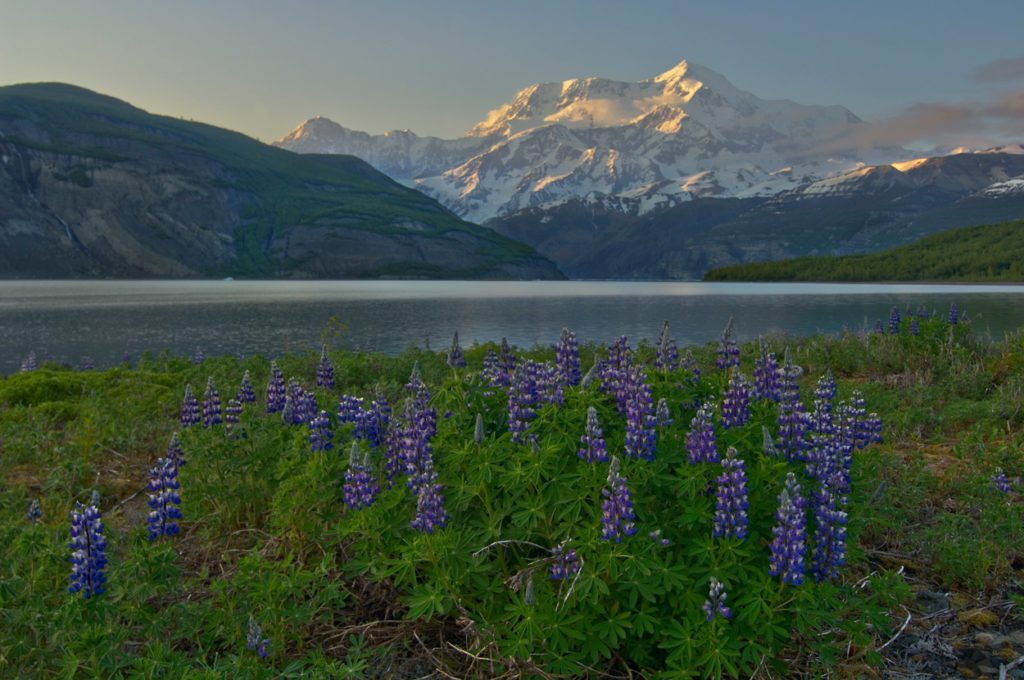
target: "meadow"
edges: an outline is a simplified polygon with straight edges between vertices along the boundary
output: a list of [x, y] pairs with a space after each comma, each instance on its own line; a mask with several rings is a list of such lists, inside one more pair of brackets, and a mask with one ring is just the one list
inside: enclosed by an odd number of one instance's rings
[[980, 338], [951, 311], [898, 310], [874, 332], [767, 338], [737, 346], [728, 333], [703, 347], [677, 348], [667, 325], [657, 341], [579, 347], [567, 330], [556, 347], [516, 348], [494, 344], [436, 352], [410, 348], [396, 357], [335, 348], [278, 357], [181, 357], [155, 353], [100, 372], [26, 359], [22, 372], [0, 380], [0, 539], [7, 549], [0, 570], [0, 676], [45, 678], [796, 677], [909, 677], [926, 669], [981, 674], [1024, 655], [1011, 633], [1024, 629], [1019, 574], [1024, 537], [1019, 490], [1024, 399], [1024, 335]]

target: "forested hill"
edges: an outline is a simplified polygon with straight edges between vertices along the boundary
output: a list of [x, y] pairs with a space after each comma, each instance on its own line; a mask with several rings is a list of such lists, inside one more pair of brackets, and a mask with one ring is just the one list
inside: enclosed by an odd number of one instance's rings
[[703, 276], [705, 281], [945, 281], [972, 282], [1024, 282], [1024, 219], [997, 224], [962, 228], [926, 237], [907, 245], [876, 253], [846, 256], [812, 256], [769, 262], [743, 264], [712, 269]]

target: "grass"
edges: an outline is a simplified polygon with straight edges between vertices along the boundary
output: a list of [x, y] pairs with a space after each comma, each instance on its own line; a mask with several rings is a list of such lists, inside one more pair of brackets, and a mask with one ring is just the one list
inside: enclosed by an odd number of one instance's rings
[[[753, 402], [749, 424], [727, 429], [715, 418], [719, 450], [733, 445], [746, 462], [750, 523], [746, 540], [712, 537], [717, 465], [688, 463], [685, 439], [698, 402], [722, 396], [728, 376], [715, 367], [716, 346], [692, 347], [702, 378], [655, 369], [653, 346], [633, 347], [636, 362], [644, 363], [654, 399], [666, 397], [675, 423], [658, 430], [655, 461], [631, 459], [622, 453], [626, 427], [611, 395], [597, 387], [566, 387], [562, 405], [539, 404], [527, 431], [536, 435], [536, 446], [513, 442], [507, 427], [507, 390], [479, 378], [489, 345], [466, 350], [469, 368], [451, 369], [442, 354], [411, 348], [397, 357], [332, 350], [336, 388], [315, 387], [316, 353], [279, 357], [281, 371], [315, 393], [319, 407], [333, 415], [342, 394], [388, 400], [400, 417], [410, 372], [417, 365], [436, 413], [437, 433], [430, 441], [449, 521], [431, 534], [410, 528], [417, 504], [401, 475], [386, 489], [383, 451], [370, 452], [383, 489], [372, 506], [355, 512], [342, 501], [353, 428], [332, 417], [333, 450], [310, 452], [307, 426], [286, 425], [262, 405], [271, 365], [263, 357], [207, 359], [200, 364], [164, 353], [98, 373], [49, 364], [0, 380], [0, 539], [8, 548], [0, 576], [0, 675], [7, 677], [217, 678], [222, 677], [667, 677], [860, 675], [885, 666], [885, 648], [922, 592], [949, 592], [959, 614], [998, 613], [990, 628], [1022, 627], [1020, 571], [1024, 537], [1020, 499], [1024, 412], [1024, 334], [993, 342], [973, 336], [969, 325], [922, 319], [916, 336], [903, 318], [899, 333], [769, 338], [766, 348], [802, 367], [801, 394], [809, 409], [817, 378], [831, 370], [842, 402], [859, 392], [884, 421], [884, 441], [855, 452], [849, 493], [846, 560], [835, 578], [793, 586], [766, 573], [776, 502], [786, 472], [797, 472], [808, 495], [814, 487], [801, 464], [762, 453], [762, 424], [776, 432], [774, 404]], [[69, 511], [98, 491], [108, 544], [107, 592], [87, 599], [68, 593]], [[588, 406], [596, 406], [610, 453], [618, 456], [632, 494], [638, 532], [617, 542], [601, 539], [601, 506], [608, 468], [576, 457]], [[148, 472], [179, 430], [186, 463], [180, 470], [183, 521], [178, 535], [146, 540]], [[181, 428], [177, 420], [186, 383], [199, 395], [210, 377], [226, 402], [247, 370], [258, 394], [231, 431], [222, 426]], [[551, 549], [568, 540], [583, 562], [575, 580], [550, 580]], [[701, 608], [712, 576], [724, 582], [734, 617], [707, 621]], [[269, 641], [266, 659], [245, 644], [251, 616]], [[994, 490], [990, 477], [1000, 466], [1016, 486], [1009, 495]], [[752, 344], [741, 347], [742, 371], [751, 376], [759, 349]], [[517, 350], [518, 360], [553, 360], [552, 349]], [[25, 519], [31, 500], [38, 500], [44, 515], [35, 525]], [[595, 352], [606, 357], [606, 347], [581, 350], [585, 373]], [[484, 422], [484, 440], [473, 440], [477, 413]], [[646, 534], [657, 529], [671, 544], [662, 546]]]

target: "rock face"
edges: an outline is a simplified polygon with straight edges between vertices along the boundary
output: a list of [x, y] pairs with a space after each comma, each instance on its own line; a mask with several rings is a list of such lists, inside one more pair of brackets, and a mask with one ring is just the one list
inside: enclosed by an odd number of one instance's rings
[[768, 101], [738, 89], [713, 70], [685, 61], [666, 72], [635, 84], [591, 77], [529, 86], [457, 140], [422, 138], [406, 130], [375, 136], [346, 129], [323, 118], [311, 119], [274, 144], [300, 152], [355, 154], [392, 177], [415, 184], [460, 215], [479, 222], [533, 208], [546, 208], [584, 198], [615, 202], [624, 213], [643, 214], [698, 198], [766, 196], [854, 168], [860, 163], [906, 157], [901, 149], [865, 149], [855, 155], [836, 153], [834, 141], [853, 132], [862, 123], [842, 106], [806, 106], [787, 101]]
[[306, 278], [393, 277], [478, 278], [562, 278], [557, 268], [530, 248], [462, 220], [422, 194], [399, 185], [358, 159], [346, 156], [300, 156], [218, 128], [149, 114], [120, 101], [65, 84], [35, 84], [0, 88], [0, 277], [167, 277], [244, 276]]

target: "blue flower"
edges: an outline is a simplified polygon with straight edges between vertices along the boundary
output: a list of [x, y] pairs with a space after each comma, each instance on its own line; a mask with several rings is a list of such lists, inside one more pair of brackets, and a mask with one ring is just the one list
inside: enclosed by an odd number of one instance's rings
[[582, 378], [578, 345], [576, 335], [564, 327], [555, 348], [555, 364], [561, 385], [570, 386], [575, 386], [580, 384]]
[[826, 581], [838, 576], [838, 568], [844, 564], [847, 515], [844, 509], [847, 499], [836, 490], [836, 482], [833, 478], [819, 481], [818, 490], [812, 494], [811, 500], [813, 515], [815, 520], [814, 547], [812, 555], [811, 574], [816, 582]]
[[762, 341], [760, 357], [755, 360], [753, 398], [757, 400], [770, 400], [778, 403], [781, 398], [782, 385], [780, 367], [774, 353], [767, 350], [767, 346]]
[[581, 565], [575, 549], [565, 549], [569, 541], [567, 539], [551, 550], [553, 561], [549, 569], [550, 580], [560, 580], [574, 576], [581, 570]]
[[674, 372], [679, 366], [679, 359], [678, 350], [675, 342], [669, 333], [669, 325], [667, 319], [663, 323], [656, 352], [655, 361], [655, 367], [667, 373]]
[[316, 372], [316, 385], [319, 387], [324, 387], [331, 390], [334, 386], [334, 369], [326, 349], [326, 345], [323, 345], [319, 361]]
[[180, 467], [186, 464], [178, 433], [174, 432], [172, 435], [165, 454], [165, 458], [173, 461], [176, 467]]
[[717, 615], [726, 618], [731, 618], [731, 611], [725, 604], [727, 595], [721, 582], [715, 577], [710, 578], [709, 595], [702, 608], [707, 617], [707, 621], [712, 621]]
[[266, 392], [266, 410], [268, 415], [282, 411], [285, 405], [286, 398], [284, 377], [276, 362], [272, 360], [270, 367], [270, 376], [268, 380]]
[[357, 510], [371, 506], [379, 493], [379, 485], [369, 462], [368, 453], [364, 455], [360, 462], [358, 445], [354, 440], [350, 452], [349, 466], [345, 473], [345, 482], [343, 486], [343, 500], [350, 509]]
[[749, 420], [750, 414], [749, 405], [750, 399], [748, 386], [745, 377], [740, 373], [738, 368], [733, 366], [727, 388], [723, 398], [721, 413], [721, 423], [723, 428], [728, 429], [746, 424]]
[[953, 302], [950, 307], [947, 318], [948, 323], [951, 325], [958, 325], [959, 317], [959, 311], [957, 306], [955, 302]]
[[37, 369], [37, 363], [36, 356], [34, 351], [30, 351], [28, 355], [23, 359], [20, 365], [20, 372], [23, 373], [35, 370]]
[[250, 616], [246, 638], [247, 645], [248, 649], [256, 651], [260, 657], [265, 658], [269, 655], [267, 648], [270, 642], [270, 638], [263, 638], [261, 628], [254, 616]]
[[321, 410], [318, 415], [309, 420], [308, 424], [311, 452], [326, 451], [332, 448], [332, 441], [333, 434], [330, 428], [330, 420], [326, 411]]
[[776, 524], [773, 528], [774, 537], [770, 545], [769, 575], [782, 575], [783, 582], [799, 586], [803, 581], [806, 541], [806, 517], [804, 513], [804, 503], [794, 473], [788, 472], [785, 485], [778, 498], [778, 508], [775, 516]]
[[76, 502], [76, 508], [70, 512], [71, 524], [71, 541], [68, 547], [72, 550], [71, 558], [70, 593], [82, 592], [84, 598], [103, 593], [106, 580], [104, 572], [107, 562], [105, 553], [106, 541], [103, 533], [104, 527], [99, 509], [95, 505], [83, 506]]
[[654, 406], [651, 387], [646, 382], [646, 375], [642, 366], [636, 365], [627, 370], [623, 388], [625, 396], [626, 431], [624, 445], [626, 456], [647, 460], [654, 460], [656, 444]]
[[249, 370], [246, 370], [243, 375], [235, 399], [241, 403], [255, 403], [255, 396], [253, 387], [251, 381]]
[[728, 369], [734, 366], [738, 367], [740, 363], [739, 348], [732, 336], [733, 319], [731, 316], [723, 331], [717, 353], [716, 366], [721, 369]]
[[712, 420], [713, 404], [706, 401], [697, 411], [696, 415], [691, 421], [691, 427], [687, 434], [686, 447], [689, 462], [693, 464], [704, 462], [718, 462], [720, 458], [716, 448], [716, 442]]
[[202, 427], [207, 428], [211, 426], [222, 422], [221, 407], [219, 394], [215, 386], [211, 375], [207, 382], [202, 405]]
[[619, 459], [613, 455], [611, 462], [607, 479], [608, 486], [602, 489], [602, 494], [606, 498], [602, 503], [602, 531], [601, 538], [607, 540], [614, 539], [617, 543], [621, 542], [622, 537], [635, 534], [637, 530], [633, 522], [635, 518], [630, 493], [626, 484], [627, 480], [619, 473]]
[[40, 504], [38, 499], [33, 499], [30, 504], [26, 517], [29, 522], [33, 525], [37, 524], [43, 515]]
[[190, 384], [187, 383], [180, 414], [180, 423], [183, 428], [187, 428], [200, 422], [200, 414], [198, 401], [193, 392]]
[[176, 520], [182, 517], [179, 507], [181, 502], [180, 496], [178, 492], [180, 485], [177, 479], [178, 468], [172, 459], [159, 458], [155, 467], [150, 470], [151, 476], [148, 487], [149, 496], [148, 505], [152, 509], [147, 518], [149, 529], [149, 540], [153, 541], [160, 536], [177, 534], [179, 530]]
[[453, 368], [462, 367], [467, 365], [460, 346], [457, 332], [455, 330], [452, 341], [448, 350], [447, 359], [448, 365]]
[[608, 460], [603, 433], [598, 421], [598, 415], [595, 407], [592, 406], [588, 408], [585, 431], [581, 438], [582, 447], [578, 451], [578, 457], [588, 462], [603, 462]]
[[898, 334], [901, 320], [901, 315], [898, 306], [893, 306], [890, 312], [889, 321], [889, 334]]
[[1010, 481], [1001, 467], [996, 467], [994, 473], [990, 478], [995, 489], [1005, 494], [1009, 494], [1012, 489]]
[[730, 446], [721, 462], [723, 472], [717, 479], [716, 508], [713, 520], [713, 536], [718, 537], [732, 536], [741, 540], [745, 539], [748, 521], [747, 511], [749, 506], [747, 494], [747, 480], [744, 461], [737, 458], [737, 450]]

